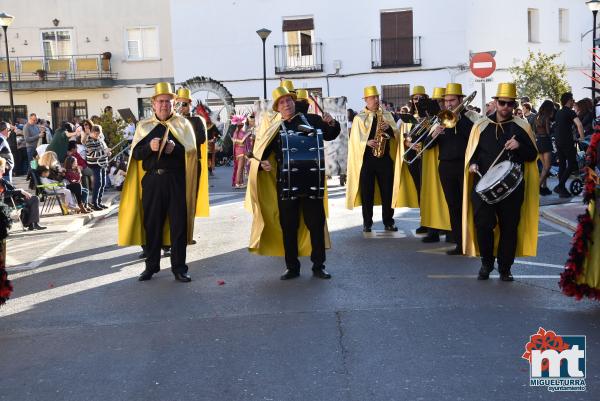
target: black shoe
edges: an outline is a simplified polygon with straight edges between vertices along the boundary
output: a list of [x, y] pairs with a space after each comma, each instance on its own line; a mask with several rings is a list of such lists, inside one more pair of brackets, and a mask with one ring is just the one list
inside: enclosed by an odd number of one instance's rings
[[48, 227], [41, 226], [37, 223], [33, 223], [33, 227], [37, 230], [43, 230], [47, 228]]
[[169, 248], [165, 248], [167, 249], [163, 249], [163, 252], [162, 257], [170, 257], [171, 255], [171, 249]]
[[416, 234], [424, 234], [428, 232], [428, 228], [426, 227], [421, 226], [416, 229]]
[[106, 209], [109, 207], [106, 205], [102, 204], [98, 204], [98, 206], [102, 209]]
[[480, 280], [485, 280], [489, 279], [489, 276], [492, 271], [493, 271], [493, 267], [486, 266], [482, 264], [482, 265], [479, 271], [477, 279]]
[[98, 205], [94, 205], [94, 203], [91, 207], [91, 209], [95, 211], [99, 211], [104, 210]]
[[385, 231], [396, 232], [398, 231], [398, 228], [393, 224], [389, 226], [386, 226], [384, 227]]
[[569, 191], [565, 189], [565, 190], [560, 192], [559, 194], [559, 198], [568, 198], [572, 197], [572, 194], [568, 192]]
[[439, 234], [435, 233], [437, 234], [429, 234], [425, 237], [422, 238], [422, 242], [427, 243], [433, 243], [438, 242], [440, 241]]
[[500, 280], [505, 282], [509, 282], [514, 281], [514, 278], [511, 273], [510, 269], [504, 269], [500, 271]]
[[280, 276], [280, 279], [283, 280], [287, 280], [296, 278], [300, 276], [300, 270], [298, 269], [291, 269], [287, 268], [284, 273], [284, 274]]
[[372, 230], [371, 226], [364, 225], [363, 228], [363, 232], [364, 232], [368, 233], [372, 231]]
[[540, 195], [545, 196], [551, 195], [552, 193], [553, 192], [546, 187], [540, 187]]
[[148, 270], [144, 270], [140, 275], [138, 278], [138, 281], [147, 281], [151, 279], [154, 272]]
[[447, 251], [446, 250], [446, 254], [451, 256], [458, 255], [463, 255], [462, 249], [458, 247], [455, 248]]
[[320, 266], [318, 267], [314, 267], [312, 268], [313, 276], [322, 279], [330, 279], [332, 276], [325, 270], [325, 266]]
[[190, 276], [186, 273], [173, 273], [176, 281], [183, 282], [191, 282], [192, 280]]
[[138, 258], [141, 259], [145, 259], [147, 256], [145, 251], [142, 252], [142, 253], [138, 255]]
[[33, 224], [29, 224], [31, 225], [27, 226], [27, 228], [30, 232], [31, 231], [35, 230], [35, 228]]
[[193, 240], [192, 238], [191, 245], [197, 244], [197, 242], [194, 238]]

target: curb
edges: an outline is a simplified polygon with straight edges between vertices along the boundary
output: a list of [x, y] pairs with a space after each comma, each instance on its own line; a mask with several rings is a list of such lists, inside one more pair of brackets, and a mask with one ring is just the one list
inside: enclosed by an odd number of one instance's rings
[[577, 230], [577, 223], [557, 215], [551, 212], [543, 211], [539, 214], [545, 218], [550, 221], [561, 226], [566, 228], [574, 232]]

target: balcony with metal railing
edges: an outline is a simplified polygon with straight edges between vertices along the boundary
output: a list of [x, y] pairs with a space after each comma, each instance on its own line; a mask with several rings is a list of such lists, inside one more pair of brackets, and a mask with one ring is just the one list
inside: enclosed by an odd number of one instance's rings
[[275, 57], [275, 74], [281, 74], [315, 72], [323, 72], [323, 43], [319, 42], [315, 43], [308, 43], [296, 45], [274, 45]]
[[395, 38], [371, 39], [371, 51], [372, 69], [388, 68], [421, 66], [421, 48], [420, 44], [421, 36], [415, 37]]
[[[112, 86], [117, 74], [112, 71], [110, 59], [98, 54], [81, 55], [48, 57], [40, 56], [10, 58], [10, 71], [14, 89], [36, 89], [108, 87]], [[6, 58], [0, 58], [0, 88], [6, 88], [8, 79]]]

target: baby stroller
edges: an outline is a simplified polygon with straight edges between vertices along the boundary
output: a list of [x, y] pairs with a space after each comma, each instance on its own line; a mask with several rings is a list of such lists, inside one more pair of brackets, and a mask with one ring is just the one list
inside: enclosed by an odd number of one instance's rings
[[576, 144], [577, 152], [577, 161], [578, 171], [572, 173], [572, 179], [569, 185], [569, 190], [572, 194], [576, 196], [580, 194], [583, 190], [584, 182], [584, 170], [586, 159], [586, 153], [590, 138], [586, 137], [585, 139], [581, 141]]

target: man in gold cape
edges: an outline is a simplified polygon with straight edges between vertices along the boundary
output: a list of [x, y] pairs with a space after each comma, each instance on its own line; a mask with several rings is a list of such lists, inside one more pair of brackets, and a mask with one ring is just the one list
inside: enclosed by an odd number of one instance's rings
[[[382, 205], [383, 223], [387, 231], [397, 231], [393, 218], [393, 208], [402, 207], [418, 207], [418, 198], [416, 188], [408, 170], [403, 162], [404, 146], [392, 114], [379, 108], [379, 94], [375, 85], [364, 88], [364, 95], [365, 101], [373, 99], [372, 109], [366, 108], [356, 115], [353, 121], [348, 146], [348, 166], [346, 190], [346, 207], [351, 210], [355, 207], [362, 206], [363, 214], [363, 232], [370, 232], [373, 223], [372, 218], [374, 205]], [[373, 173], [374, 189], [364, 188], [361, 179], [361, 174], [365, 157], [370, 158], [370, 154], [365, 156], [365, 152], [372, 152], [373, 141], [370, 137], [375, 118], [381, 118], [387, 126], [385, 130], [389, 137], [382, 160], [376, 160], [377, 168], [381, 171], [382, 179], [374, 179], [377, 174]], [[391, 165], [387, 167], [383, 166], [387, 158], [391, 159]], [[391, 184], [391, 188], [384, 187], [382, 192], [381, 185], [388, 185]], [[369, 199], [365, 201], [362, 197], [366, 194]], [[381, 184], [386, 180], [387, 184]], [[384, 200], [388, 195], [389, 199]]]
[[[146, 245], [146, 268], [140, 277], [141, 281], [148, 280], [159, 270], [160, 252], [161, 245], [172, 245], [171, 259], [173, 272], [177, 280], [185, 282], [190, 281], [185, 263], [185, 246], [192, 241], [195, 216], [200, 216], [203, 210], [208, 210], [208, 188], [198, 187], [197, 174], [198, 160], [193, 128], [187, 119], [172, 112], [173, 99], [175, 95], [172, 91], [170, 84], [163, 82], [156, 84], [153, 99], [154, 116], [138, 122], [131, 146], [131, 151], [126, 178], [123, 185], [120, 204], [118, 246]], [[167, 212], [168, 205], [146, 213], [149, 206], [143, 202], [144, 188], [143, 178], [148, 174], [152, 175], [152, 180], [159, 178], [164, 181], [164, 187], [157, 190], [153, 188], [153, 193], [168, 192], [175, 201], [177, 197], [171, 192], [181, 192], [181, 201], [185, 215], [182, 220], [175, 223], [171, 221], [173, 215]], [[163, 168], [162, 164], [169, 163], [169, 149], [173, 152], [180, 152], [184, 168], [181, 185], [172, 186], [176, 176], [167, 168]], [[158, 151], [151, 151], [158, 156], [141, 160], [134, 157], [137, 144], [153, 147], [152, 141], [158, 142]], [[152, 166], [152, 171], [146, 171], [142, 165], [147, 160]], [[150, 220], [157, 229], [146, 232]], [[159, 131], [164, 131], [161, 136], [148, 140]], [[160, 215], [165, 215], [165, 220], [155, 222]], [[178, 236], [172, 241], [173, 232], [178, 230]], [[159, 118], [159, 106], [162, 119]]]
[[292, 130], [305, 121], [322, 131], [324, 140], [332, 140], [340, 133], [340, 125], [325, 112], [323, 119], [315, 115], [306, 115], [295, 112], [295, 94], [290, 92], [284, 87], [278, 87], [273, 92], [273, 109], [277, 114], [262, 117], [262, 121], [257, 134], [252, 155], [245, 202], [245, 208], [253, 214], [253, 220], [249, 248], [250, 252], [267, 256], [285, 256], [286, 269], [281, 279], [286, 280], [298, 277], [300, 273], [299, 256], [311, 256], [313, 276], [327, 280], [331, 275], [324, 269], [325, 250], [331, 246], [326, 222], [327, 210], [327, 193], [322, 199], [310, 199], [306, 197], [284, 200], [279, 195], [280, 188], [277, 186], [279, 155], [278, 145], [282, 123]]
[[[535, 256], [537, 251], [539, 196], [539, 175], [536, 163], [537, 157], [537, 149], [532, 131], [527, 121], [517, 118], [512, 119], [512, 111], [516, 105], [516, 86], [512, 83], [499, 83], [496, 98], [497, 108], [495, 114], [482, 118], [473, 126], [467, 147], [465, 158], [463, 202], [463, 252], [471, 257], [481, 254], [482, 265], [477, 279], [484, 280], [489, 279], [489, 274], [494, 268], [494, 257], [498, 256], [498, 269], [502, 281], [514, 281], [510, 270], [516, 256]], [[523, 182], [505, 199], [493, 205], [485, 203], [474, 190], [474, 172], [486, 173], [499, 148], [514, 152], [504, 152], [499, 162], [508, 158], [507, 153], [514, 155], [513, 162], [523, 163]], [[491, 146], [493, 153], [488, 151]], [[481, 150], [488, 148], [485, 153]]]

